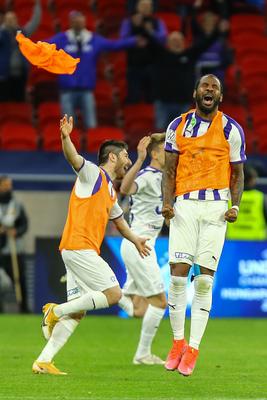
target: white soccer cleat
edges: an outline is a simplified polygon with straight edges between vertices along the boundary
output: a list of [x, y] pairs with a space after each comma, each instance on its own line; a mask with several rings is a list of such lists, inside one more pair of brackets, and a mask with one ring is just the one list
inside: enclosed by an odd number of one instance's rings
[[166, 362], [159, 357], [153, 354], [149, 354], [149, 355], [139, 358], [134, 357], [133, 362], [134, 365], [164, 365], [165, 363]]

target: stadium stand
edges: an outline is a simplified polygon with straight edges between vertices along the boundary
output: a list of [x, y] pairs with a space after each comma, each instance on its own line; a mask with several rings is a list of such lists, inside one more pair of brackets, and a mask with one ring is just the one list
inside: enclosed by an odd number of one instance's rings
[[[60, 151], [62, 150], [61, 139], [59, 133], [59, 123], [58, 121], [56, 122], [51, 122], [45, 125], [41, 131], [41, 137], [42, 149], [46, 151]], [[72, 140], [74, 144], [78, 151], [82, 150], [81, 149], [81, 134], [79, 130], [75, 128], [74, 127], [72, 134]]]
[[0, 137], [1, 149], [6, 150], [18, 151], [31, 150], [37, 150], [37, 146], [38, 142], [36, 131], [30, 123], [19, 121], [14, 122], [8, 121], [1, 125], [0, 130]]
[[1, 102], [0, 124], [7, 122], [26, 123], [31, 124], [33, 119], [32, 116], [32, 107], [30, 103], [3, 102], [2, 104]]
[[[267, 151], [264, 130], [261, 126], [262, 115], [266, 114], [267, 92], [267, 63], [266, 59], [267, 51], [267, 39], [266, 18], [254, 7], [245, 5], [237, 0], [232, 8], [234, 14], [230, 16], [230, 29], [229, 42], [235, 53], [235, 62], [226, 72], [223, 111], [237, 120], [244, 128], [247, 134], [247, 145], [248, 151], [254, 153]], [[103, 54], [98, 62], [97, 71], [97, 85], [95, 93], [97, 112], [100, 131], [91, 130], [85, 134], [87, 140], [86, 149], [93, 149], [98, 139], [95, 135], [102, 137], [100, 132], [104, 127], [105, 135], [109, 131], [114, 134], [117, 128], [120, 133], [121, 137], [125, 137], [132, 149], [141, 136], [154, 130], [154, 118], [152, 104], [126, 105], [125, 101], [127, 94], [126, 72], [127, 68], [125, 52], [114, 53]], [[27, 131], [30, 124], [40, 129], [42, 138], [41, 149], [61, 150], [54, 135], [58, 135], [58, 118], [60, 114], [58, 99], [57, 77], [43, 70], [31, 67], [27, 88], [28, 103], [12, 104], [2, 103], [0, 117], [1, 146], [7, 148], [12, 145], [6, 141], [6, 125], [17, 130], [17, 123], [21, 123], [23, 131]], [[91, 2], [84, 0], [41, 0], [42, 6], [42, 19], [39, 27], [32, 37], [34, 41], [41, 40], [51, 36], [58, 30], [66, 29], [68, 21], [68, 14], [75, 9], [83, 12], [87, 18], [87, 25], [89, 29], [97, 30], [101, 27], [103, 33], [110, 38], [118, 35], [119, 27], [123, 18], [127, 17], [126, 1], [122, 0], [114, 0], [110, 8], [110, 0], [98, 0]], [[182, 17], [177, 13], [181, 6], [190, 6], [191, 0], [167, 2], [163, 0], [158, 0], [157, 5], [156, 15], [164, 21], [169, 31], [178, 30], [182, 27]], [[25, 23], [31, 15], [34, 0], [10, 0], [0, 2], [0, 8], [15, 11], [21, 24]], [[34, 128], [29, 131], [29, 150], [37, 148], [39, 138]], [[76, 139], [79, 147], [83, 148], [84, 142], [82, 133], [75, 131]], [[257, 111], [259, 102], [264, 106], [265, 111]], [[210, 1], [204, 1], [204, 8], [209, 7]], [[188, 33], [186, 40], [190, 40]], [[25, 140], [23, 146], [28, 145]]]
[[100, 145], [104, 140], [114, 139], [115, 140], [125, 140], [124, 134], [123, 130], [120, 129], [116, 127], [110, 126], [100, 126], [98, 127], [89, 129], [86, 134], [86, 151], [91, 152], [97, 152]]

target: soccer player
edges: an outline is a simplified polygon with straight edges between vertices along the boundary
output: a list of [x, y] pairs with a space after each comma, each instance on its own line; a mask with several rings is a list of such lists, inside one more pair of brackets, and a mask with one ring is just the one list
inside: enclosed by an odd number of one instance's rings
[[[130, 200], [130, 217], [131, 229], [135, 234], [144, 236], [149, 238], [149, 246], [153, 249], [147, 258], [142, 258], [132, 243], [126, 239], [122, 240], [121, 250], [121, 254], [127, 269], [127, 279], [123, 289], [123, 295], [118, 305], [126, 311], [129, 316], [143, 316], [142, 328], [139, 342], [133, 360], [133, 364], [141, 364], [152, 365], [165, 363], [159, 357], [151, 353], [151, 345], [160, 323], [163, 317], [167, 304], [166, 297], [164, 291], [164, 286], [154, 247], [156, 239], [161, 230], [164, 220], [161, 213], [162, 205], [162, 193], [161, 189], [162, 177], [162, 171], [164, 166], [165, 154], [164, 150], [165, 134], [152, 134], [141, 139], [137, 147], [138, 157], [136, 162], [123, 178], [120, 190], [123, 194], [131, 195]], [[141, 169], [143, 163], [146, 158], [147, 152], [151, 159], [149, 166]], [[140, 304], [142, 297], [147, 299], [148, 306], [147, 309], [144, 301]]]
[[[246, 159], [243, 129], [235, 120], [218, 110], [223, 97], [221, 81], [214, 75], [205, 75], [196, 84], [193, 96], [196, 104], [196, 109], [188, 111], [172, 121], [167, 129], [165, 146], [166, 154], [165, 168], [163, 174], [163, 204], [162, 213], [165, 218], [170, 221], [169, 258], [171, 270], [171, 278], [168, 299], [171, 325], [173, 334], [173, 345], [168, 355], [165, 366], [167, 370], [177, 370], [180, 374], [187, 376], [191, 375], [195, 367], [199, 351], [199, 346], [207, 324], [212, 302], [212, 293], [213, 277], [218, 265], [225, 238], [226, 226], [227, 222], [233, 223], [237, 219], [243, 188], [243, 164]], [[190, 267], [195, 263], [200, 266], [200, 273], [195, 277], [194, 282], [195, 291], [191, 311], [191, 325], [189, 346], [185, 340], [184, 335], [185, 314], [187, 302], [186, 293], [187, 278]], [[231, 200], [231, 206], [228, 210], [228, 200], [230, 194]]]
[[150, 247], [146, 245], [146, 239], [138, 236], [132, 232], [123, 217], [122, 211], [118, 204], [115, 191], [112, 182], [115, 178], [123, 178], [127, 170], [132, 164], [128, 156], [126, 142], [112, 140], [104, 142], [100, 147], [98, 157], [99, 167], [88, 161], [78, 154], [70, 138], [73, 127], [73, 119], [66, 116], [60, 122], [60, 130], [64, 155], [77, 174], [77, 178], [70, 197], [68, 215], [60, 245], [60, 249], [67, 273], [67, 302], [59, 305], [48, 303], [43, 308], [44, 315], [43, 322], [43, 333], [48, 342], [32, 367], [34, 373], [61, 375], [66, 375], [55, 367], [52, 361], [54, 357], [67, 341], [77, 326], [87, 310], [94, 310], [108, 307], [118, 302], [121, 296], [121, 290], [115, 275], [109, 266], [100, 256], [100, 247], [103, 240], [107, 223], [110, 218], [121, 234], [133, 243], [141, 257], [148, 256]]

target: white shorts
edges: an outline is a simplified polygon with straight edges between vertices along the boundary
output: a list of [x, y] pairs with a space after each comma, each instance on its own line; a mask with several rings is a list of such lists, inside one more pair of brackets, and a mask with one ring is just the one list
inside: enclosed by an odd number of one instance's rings
[[93, 250], [62, 250], [62, 256], [67, 273], [67, 297], [68, 301], [71, 300], [91, 291], [103, 291], [115, 286], [119, 286], [116, 276], [108, 264]]
[[164, 285], [157, 260], [156, 254], [153, 241], [147, 241], [147, 245], [151, 247], [150, 255], [142, 259], [133, 243], [125, 239], [123, 239], [121, 246], [121, 255], [125, 264], [127, 273], [127, 279], [123, 288], [123, 293], [129, 295], [136, 295], [148, 297], [164, 292]]
[[227, 223], [223, 217], [228, 208], [228, 203], [225, 201], [209, 201], [187, 200], [176, 200], [174, 207], [175, 217], [170, 222], [169, 249], [169, 263], [186, 263], [190, 265], [194, 263], [212, 270], [216, 271], [224, 243]]

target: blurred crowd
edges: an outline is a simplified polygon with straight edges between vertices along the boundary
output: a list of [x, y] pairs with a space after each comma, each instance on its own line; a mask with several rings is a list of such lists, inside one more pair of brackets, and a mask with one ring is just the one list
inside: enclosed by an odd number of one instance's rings
[[[60, 151], [57, 126], [60, 115], [71, 114], [75, 117], [75, 125], [77, 129], [74, 133], [75, 144], [84, 151], [95, 152], [100, 142], [110, 136], [125, 140], [133, 150], [144, 132], [165, 130], [171, 120], [191, 106], [194, 83], [199, 76], [206, 73], [214, 73], [222, 80], [224, 87], [223, 111], [230, 114], [244, 129], [247, 135], [247, 151], [251, 154], [265, 154], [267, 147], [262, 110], [267, 102], [266, 58], [267, 40], [264, 1], [260, 0], [240, 1], [212, 0], [115, 0], [112, 9], [108, 0], [6, 0], [6, 6], [0, 14], [0, 99], [3, 111], [0, 115], [0, 136], [1, 148], [13, 150], [37, 150]], [[18, 29], [35, 42], [41, 40], [53, 43], [80, 61], [74, 74], [57, 76], [29, 65], [19, 51], [15, 38]], [[10, 111], [10, 102], [17, 102], [15, 110], [19, 117], [8, 118]], [[14, 125], [17, 120], [20, 125], [20, 138]]]
[[[176, 28], [172, 23], [171, 30], [160, 16], [161, 6], [166, 2], [153, 0], [128, 0], [125, 4], [125, 16], [122, 20], [118, 34], [119, 38], [107, 38], [100, 34], [103, 27], [99, 23], [95, 30], [87, 28], [86, 15], [78, 9], [68, 12], [68, 28], [44, 39], [55, 44], [74, 57], [80, 57], [81, 61], [73, 75], [61, 75], [58, 80], [58, 90], [62, 114], [82, 115], [84, 129], [93, 128], [98, 125], [94, 92], [97, 81], [97, 62], [102, 53], [124, 50], [127, 54], [127, 64], [125, 74], [127, 85], [126, 94], [123, 104], [149, 103], [154, 105], [155, 125], [156, 130], [164, 130], [172, 119], [190, 107], [194, 82], [201, 75], [214, 72], [224, 83], [225, 71], [233, 62], [233, 51], [228, 42], [229, 28], [229, 17], [241, 4], [257, 12], [263, 10], [263, 1], [238, 1], [216, 0], [208, 2], [203, 0], [187, 1], [177, 1], [174, 16], [179, 17]], [[34, 0], [31, 17], [23, 26], [12, 9], [12, 0], [7, 2], [7, 7], [0, 12], [0, 101], [24, 101], [27, 97], [27, 86], [29, 71], [29, 66], [19, 50], [15, 38], [16, 33], [19, 29], [29, 38], [37, 30], [42, 18], [42, 4], [40, 0]], [[90, 3], [91, 10], [97, 9], [97, 1]], [[35, 35], [34, 40], [39, 40]]]

